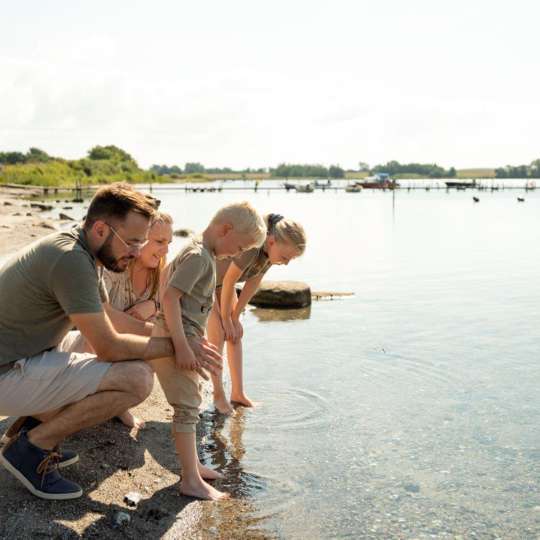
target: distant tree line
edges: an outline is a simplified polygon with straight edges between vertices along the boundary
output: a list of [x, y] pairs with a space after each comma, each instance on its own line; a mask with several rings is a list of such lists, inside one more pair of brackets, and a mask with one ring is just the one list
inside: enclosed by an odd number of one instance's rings
[[292, 164], [282, 163], [276, 168], [271, 168], [270, 173], [272, 177], [287, 178], [345, 178], [345, 171], [339, 165], [332, 165], [328, 168], [319, 164]]
[[265, 173], [267, 169], [261, 168], [257, 169], [251, 168], [236, 170], [229, 167], [225, 167], [221, 168], [217, 167], [212, 167], [208, 168], [197, 162], [186, 162], [183, 169], [176, 165], [171, 165], [173, 166], [155, 164], [150, 167], [150, 171], [160, 176], [168, 175], [197, 174], [227, 174], [238, 173], [242, 174], [253, 173]]
[[44, 163], [50, 161], [52, 157], [42, 150], [34, 147], [31, 147], [26, 154], [24, 153], [16, 151], [0, 152], [0, 164], [11, 165], [29, 163]]
[[377, 165], [371, 169], [371, 173], [387, 173], [393, 176], [404, 174], [414, 174], [429, 178], [452, 178], [456, 176], [456, 169], [453, 167], [447, 170], [435, 164], [423, 164], [417, 163], [401, 164], [396, 161], [390, 161], [383, 165]]
[[496, 178], [540, 178], [540, 159], [532, 161], [530, 165], [524, 165], [514, 166], [508, 165], [505, 167], [495, 169]]

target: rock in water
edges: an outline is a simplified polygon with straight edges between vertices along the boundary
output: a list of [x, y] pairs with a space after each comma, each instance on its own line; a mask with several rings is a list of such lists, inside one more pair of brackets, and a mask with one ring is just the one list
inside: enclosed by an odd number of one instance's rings
[[75, 221], [75, 219], [68, 215], [64, 213], [60, 212], [59, 215], [59, 219], [62, 220], [71, 221]]
[[311, 305], [311, 291], [309, 286], [303, 282], [293, 281], [263, 281], [249, 303], [255, 306], [286, 309], [287, 308], [302, 308]]

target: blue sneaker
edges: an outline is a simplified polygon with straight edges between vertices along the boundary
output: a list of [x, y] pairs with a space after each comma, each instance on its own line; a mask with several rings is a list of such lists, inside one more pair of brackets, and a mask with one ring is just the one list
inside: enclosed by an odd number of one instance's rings
[[21, 430], [18, 436], [10, 441], [0, 454], [0, 463], [34, 495], [41, 498], [51, 500], [64, 500], [77, 498], [82, 496], [83, 492], [79, 485], [63, 478], [58, 471], [58, 461], [60, 456], [57, 452], [44, 450], [33, 445], [29, 440], [25, 430]]
[[[4, 444], [8, 444], [10, 440], [17, 436], [22, 429], [29, 431], [42, 423], [39, 420], [33, 417], [30, 416], [26, 417], [21, 417], [13, 423], [0, 440], [0, 445]], [[69, 450], [61, 450], [57, 447], [55, 450], [60, 456], [58, 463], [58, 468], [64, 468], [79, 462], [79, 457], [76, 452]]]

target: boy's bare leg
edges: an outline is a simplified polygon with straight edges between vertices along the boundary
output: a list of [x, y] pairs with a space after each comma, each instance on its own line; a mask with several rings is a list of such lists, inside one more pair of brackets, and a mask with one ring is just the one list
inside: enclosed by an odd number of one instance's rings
[[[153, 383], [153, 373], [151, 369], [145, 362], [139, 361], [116, 362], [111, 366], [101, 382], [96, 393], [66, 407], [51, 418], [28, 432], [28, 437], [31, 443], [43, 449], [51, 450], [65, 438], [81, 430], [101, 423], [144, 401], [151, 391]], [[38, 415], [38, 419], [45, 419], [46, 415]]]
[[224, 478], [224, 475], [217, 471], [208, 467], [204, 466], [199, 460], [197, 466], [200, 474], [203, 479], [208, 480], [215, 480]]
[[242, 341], [239, 340], [235, 343], [231, 342], [227, 342], [227, 357], [231, 379], [231, 402], [237, 404], [247, 407], [253, 407], [253, 403], [247, 396], [244, 389], [243, 378], [243, 354]]
[[182, 478], [180, 488], [182, 494], [207, 500], [218, 500], [229, 497], [229, 495], [214, 488], [203, 479], [199, 470], [199, 466], [202, 466], [199, 461], [196, 449], [196, 432], [180, 433], [175, 434], [175, 443], [176, 451], [182, 466]]
[[[217, 375], [212, 374], [213, 394], [214, 404], [217, 410], [222, 414], [230, 415], [235, 411], [226, 396], [223, 384], [223, 380], [222, 371]], [[224, 339], [224, 335], [220, 317], [216, 310], [213, 308], [210, 314], [207, 325], [207, 334], [209, 342], [217, 347], [220, 352], [223, 350]]]

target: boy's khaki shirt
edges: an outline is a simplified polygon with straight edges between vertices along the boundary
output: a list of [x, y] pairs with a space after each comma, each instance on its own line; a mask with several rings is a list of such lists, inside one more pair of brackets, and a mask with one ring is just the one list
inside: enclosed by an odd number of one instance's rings
[[170, 264], [168, 284], [183, 292], [180, 302], [185, 335], [204, 335], [207, 320], [213, 304], [216, 281], [216, 265], [215, 258], [203, 244], [201, 239], [194, 239], [184, 247]]

